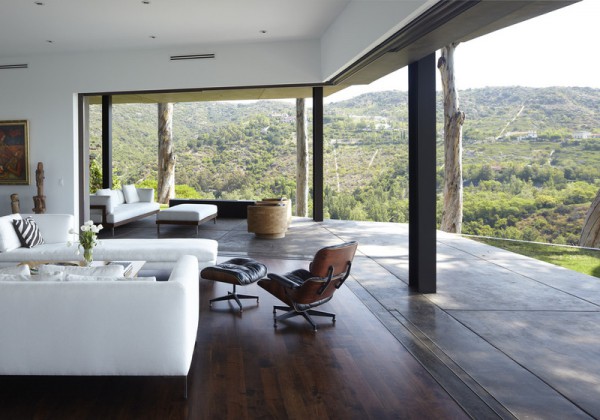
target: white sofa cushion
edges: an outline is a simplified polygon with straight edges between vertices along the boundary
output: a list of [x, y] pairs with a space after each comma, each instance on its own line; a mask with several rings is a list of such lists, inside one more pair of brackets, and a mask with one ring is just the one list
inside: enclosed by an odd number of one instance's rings
[[[0, 261], [9, 262], [47, 261], [55, 261], [59, 262], [72, 261], [78, 261], [83, 259], [77, 253], [77, 246], [68, 247], [66, 241], [62, 243], [46, 243], [33, 248], [19, 248], [9, 251], [11, 252], [0, 253]], [[95, 259], [99, 260], [100, 259], [95, 256]]]
[[0, 272], [0, 282], [10, 281], [11, 282], [31, 281], [31, 277], [30, 275], [22, 274], [1, 274]]
[[107, 215], [107, 223], [117, 223], [140, 215], [141, 214], [152, 212], [160, 209], [160, 203], [151, 202], [153, 203], [145, 202], [135, 202], [137, 203], [119, 205], [114, 208], [114, 212]]
[[17, 234], [13, 225], [13, 220], [21, 220], [22, 218], [20, 214], [13, 214], [9, 215], [0, 217], [0, 252], [5, 252], [13, 250], [21, 247], [21, 242]]
[[118, 279], [118, 281], [140, 281], [151, 282], [156, 281], [156, 277], [152, 276], [148, 277], [123, 277]]
[[217, 214], [218, 209], [216, 205], [208, 204], [180, 204], [160, 211], [157, 215], [157, 220], [168, 221], [189, 221], [196, 222]]
[[64, 279], [64, 281], [68, 281], [66, 282], [73, 281], [115, 281], [120, 278], [119, 277], [111, 276], [103, 276], [85, 275], [69, 274], [65, 274]]
[[[103, 239], [99, 245], [94, 248], [94, 258], [98, 261], [122, 261], [124, 257], [132, 261], [146, 261], [144, 269], [171, 269], [177, 260], [183, 255], [192, 255], [197, 258], [201, 268], [216, 264], [218, 245], [217, 241], [207, 239], [185, 238], [181, 239], [169, 238], [165, 239]], [[20, 248], [0, 254], [0, 262], [9, 263], [14, 263], [30, 261], [76, 261], [81, 260], [81, 256], [77, 255], [77, 246], [68, 247], [65, 242], [53, 244], [46, 243], [31, 249], [27, 248]]]
[[31, 276], [31, 280], [35, 281], [46, 282], [61, 282], [65, 279], [63, 273], [45, 273], [43, 274], [33, 275]]
[[154, 239], [150, 240], [138, 239], [110, 239], [102, 240], [100, 244], [94, 250], [94, 258], [98, 260], [115, 261], [120, 261], [126, 258], [133, 261], [138, 260], [142, 260], [148, 263], [155, 262], [177, 261], [183, 255], [193, 255], [200, 262], [204, 265], [209, 261], [216, 261], [218, 245], [217, 241], [207, 239], [185, 238], [167, 238], [165, 239]]
[[124, 195], [125, 201], [126, 204], [136, 203], [140, 201], [137, 189], [135, 187], [133, 184], [131, 184], [123, 186], [122, 190]]
[[66, 279], [67, 275], [71, 274], [81, 276], [94, 276], [117, 277], [124, 277], [124, 268], [122, 265], [114, 264], [99, 266], [85, 267], [45, 264], [38, 267], [38, 274], [60, 274], [63, 279]]
[[14, 266], [2, 267], [0, 269], [0, 274], [11, 275], [30, 275], [30, 269], [28, 265], [26, 264], [22, 264]]
[[147, 281], [149, 282], [156, 281], [156, 277], [141, 277], [129, 278], [121, 276], [94, 276], [71, 274], [65, 274], [64, 281], [68, 282], [79, 281], [89, 282], [90, 281]]
[[74, 215], [66, 214], [23, 214], [23, 217], [31, 216], [35, 220], [37, 225], [44, 240], [45, 244], [53, 244], [60, 243], [66, 248], [67, 242], [74, 240], [73, 235], [69, 234], [69, 230], [73, 229], [77, 231], [80, 230], [75, 225]]

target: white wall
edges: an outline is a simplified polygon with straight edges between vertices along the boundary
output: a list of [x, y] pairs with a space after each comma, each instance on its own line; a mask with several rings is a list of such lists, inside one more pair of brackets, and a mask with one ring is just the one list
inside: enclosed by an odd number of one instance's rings
[[[320, 82], [320, 49], [318, 41], [263, 44], [248, 44], [236, 46], [199, 46], [196, 51], [155, 50], [151, 51], [62, 55], [43, 55], [32, 57], [16, 57], [1, 63], [28, 63], [29, 69], [0, 70], [0, 120], [28, 120], [30, 128], [30, 186], [0, 185], [0, 214], [10, 214], [10, 194], [19, 193], [22, 214], [33, 210], [33, 196], [37, 195], [35, 180], [37, 162], [44, 162], [47, 213], [69, 213], [78, 216], [77, 117], [77, 93], [174, 89], [306, 83]], [[171, 55], [195, 53], [216, 53], [215, 60], [169, 61]]]
[[[30, 120], [30, 186], [12, 186], [0, 185], [0, 214], [10, 214], [10, 194], [19, 193], [22, 213], [30, 212], [33, 207], [32, 197], [36, 195], [35, 172], [37, 162], [43, 162], [45, 169], [45, 191], [47, 212], [78, 214], [77, 94], [129, 91], [320, 83], [327, 80], [396, 31], [419, 11], [438, 0], [356, 0], [351, 2], [320, 40], [238, 44], [200, 45], [193, 49], [149, 50], [52, 55], [48, 54], [26, 57], [3, 58], [0, 64], [14, 64], [27, 63], [30, 68], [17, 70], [0, 70], [0, 120]], [[216, 59], [186, 61], [170, 61], [169, 56], [194, 53], [216, 53]]]
[[321, 39], [321, 55], [323, 80], [330, 79], [343, 69], [358, 60], [368, 52], [391, 36], [421, 13], [440, 0], [355, 0], [350, 3], [328, 29]]

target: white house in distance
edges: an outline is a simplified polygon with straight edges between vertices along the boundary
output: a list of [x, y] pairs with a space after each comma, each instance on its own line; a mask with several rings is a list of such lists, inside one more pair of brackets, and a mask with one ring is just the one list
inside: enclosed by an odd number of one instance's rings
[[572, 133], [572, 138], [575, 139], [588, 139], [592, 137], [592, 133], [588, 131], [579, 131]]

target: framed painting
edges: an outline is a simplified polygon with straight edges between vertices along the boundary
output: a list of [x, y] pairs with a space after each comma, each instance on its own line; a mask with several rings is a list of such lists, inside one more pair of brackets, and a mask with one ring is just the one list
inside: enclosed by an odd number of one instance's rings
[[29, 169], [29, 140], [28, 121], [24, 120], [18, 120], [16, 121], [0, 121], [0, 185], [17, 185], [21, 184], [26, 185], [30, 184]]

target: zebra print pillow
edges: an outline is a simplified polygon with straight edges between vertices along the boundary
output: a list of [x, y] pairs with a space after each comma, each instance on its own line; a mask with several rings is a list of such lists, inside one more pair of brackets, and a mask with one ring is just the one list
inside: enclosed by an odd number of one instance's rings
[[38, 227], [33, 218], [28, 217], [25, 219], [18, 220], [20, 219], [13, 220], [13, 224], [16, 232], [20, 240], [23, 247], [31, 248], [44, 243], [43, 239], [39, 231]]

